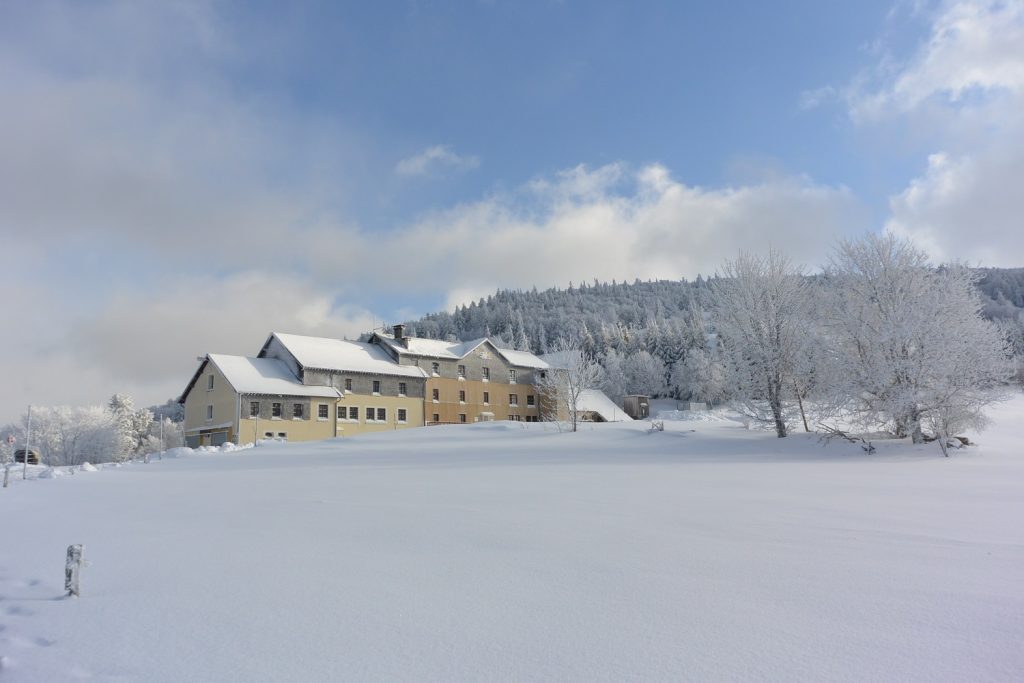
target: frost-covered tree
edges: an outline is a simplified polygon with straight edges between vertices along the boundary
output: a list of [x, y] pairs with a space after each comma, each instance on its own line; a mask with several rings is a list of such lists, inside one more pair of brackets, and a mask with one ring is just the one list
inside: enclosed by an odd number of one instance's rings
[[119, 453], [121, 458], [130, 458], [144, 451], [144, 449], [153, 419], [153, 414], [147, 409], [135, 410], [132, 398], [126, 395], [116, 394], [108, 401], [108, 409], [117, 427], [120, 441]]
[[806, 317], [803, 307], [808, 288], [807, 282], [798, 268], [779, 252], [772, 250], [764, 257], [741, 253], [736, 260], [725, 262], [720, 275], [711, 282], [715, 326], [720, 336], [728, 383], [728, 389], [738, 410], [755, 420], [773, 423], [778, 438], [787, 436], [786, 412], [788, 399], [791, 395]]
[[1012, 374], [1007, 342], [992, 323], [980, 317], [982, 302], [975, 284], [975, 274], [961, 265], [930, 268], [926, 254], [910, 243], [888, 232], [843, 242], [835, 249], [825, 273], [832, 302], [826, 308], [828, 329], [839, 357], [837, 396], [857, 411], [864, 423], [887, 421], [899, 437], [910, 436], [915, 443], [923, 441], [923, 424], [930, 426], [940, 438], [967, 426], [979, 427], [985, 420], [981, 409], [998, 398], [996, 391]]
[[643, 394], [655, 396], [663, 393], [665, 386], [665, 364], [646, 350], [640, 350], [628, 356], [623, 363], [623, 368], [626, 378], [626, 393], [631, 394]]
[[[110, 413], [100, 406], [84, 407], [71, 407], [65, 406], [49, 407], [37, 406], [32, 408], [32, 447], [38, 449], [44, 462], [50, 465], [78, 465], [84, 462], [108, 462], [118, 458], [120, 443], [116, 425]], [[17, 437], [23, 444], [26, 415]]]
[[726, 376], [725, 369], [721, 363], [711, 352], [701, 348], [694, 348], [689, 351], [684, 361], [674, 367], [672, 375], [672, 385], [678, 389], [681, 398], [713, 404], [721, 403], [726, 397]]
[[610, 349], [605, 356], [602, 364], [603, 368], [602, 389], [607, 396], [618, 405], [622, 405], [623, 400], [627, 392], [627, 379], [624, 368], [624, 358], [614, 349]]
[[552, 366], [537, 383], [542, 400], [556, 409], [551, 414], [558, 421], [560, 414], [566, 415], [573, 432], [577, 431], [579, 419], [581, 397], [585, 391], [597, 388], [601, 384], [602, 368], [583, 348], [580, 342], [563, 337], [551, 345], [551, 351], [546, 357]]

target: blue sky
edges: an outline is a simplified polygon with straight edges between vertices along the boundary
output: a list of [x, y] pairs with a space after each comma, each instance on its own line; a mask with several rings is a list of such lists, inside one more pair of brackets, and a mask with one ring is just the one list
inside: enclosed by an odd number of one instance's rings
[[7, 267], [0, 275], [10, 318], [34, 334], [14, 341], [0, 363], [10, 389], [0, 401], [0, 419], [11, 419], [24, 403], [96, 403], [117, 389], [154, 403], [181, 391], [198, 353], [254, 353], [270, 330], [352, 336], [374, 325], [458, 304], [501, 287], [546, 287], [586, 279], [677, 278], [712, 272], [739, 249], [781, 248], [813, 269], [837, 237], [888, 228], [916, 241], [938, 261], [954, 258], [993, 265], [1024, 265], [1019, 182], [1024, 166], [1024, 0], [680, 3], [676, 2], [192, 2], [7, 3], [0, 8], [0, 221]]

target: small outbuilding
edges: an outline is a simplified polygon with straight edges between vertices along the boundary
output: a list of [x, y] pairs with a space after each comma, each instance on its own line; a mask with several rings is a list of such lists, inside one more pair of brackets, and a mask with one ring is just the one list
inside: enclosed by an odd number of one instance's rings
[[650, 397], [646, 395], [628, 395], [624, 397], [624, 410], [627, 415], [634, 419], [644, 419], [650, 417]]

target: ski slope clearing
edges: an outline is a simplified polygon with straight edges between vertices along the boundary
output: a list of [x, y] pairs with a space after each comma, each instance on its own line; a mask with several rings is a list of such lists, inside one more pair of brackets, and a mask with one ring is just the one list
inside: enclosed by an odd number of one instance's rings
[[[226, 453], [208, 453], [27, 482], [0, 491], [0, 681], [226, 681], [621, 680], [1012, 681], [1024, 680], [1024, 461], [1019, 443], [1024, 397], [995, 409], [996, 424], [973, 446], [942, 459], [937, 446], [882, 441], [870, 456], [851, 443], [821, 444], [800, 433], [783, 440], [728, 422], [666, 422], [665, 431], [649, 433], [644, 422], [586, 426], [580, 434], [559, 433], [545, 424], [489, 424], [428, 428], [312, 444], [275, 445]], [[81, 599], [63, 599], [63, 554], [70, 543], [85, 544]]]

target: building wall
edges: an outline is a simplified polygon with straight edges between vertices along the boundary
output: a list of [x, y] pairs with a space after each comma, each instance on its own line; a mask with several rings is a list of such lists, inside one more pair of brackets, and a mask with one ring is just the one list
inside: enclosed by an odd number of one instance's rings
[[372, 394], [373, 382], [378, 380], [381, 384], [379, 395], [398, 397], [401, 382], [406, 384], [406, 397], [423, 399], [424, 395], [424, 379], [422, 378], [338, 371], [330, 371], [307, 369], [305, 373], [304, 384], [311, 385], [332, 386], [345, 394], [346, 379], [351, 379], [352, 383], [351, 393], [368, 395]]
[[[510, 415], [524, 421], [533, 421], [540, 418], [540, 401], [535, 387], [531, 385], [454, 379], [441, 377], [433, 377], [427, 380], [427, 398], [424, 402], [427, 423], [461, 423], [460, 415], [465, 415], [467, 424], [488, 419], [483, 413], [493, 413], [492, 420], [507, 420]], [[517, 407], [510, 405], [509, 394], [516, 394], [518, 401]], [[528, 396], [534, 396], [534, 406], [528, 406]], [[438, 400], [433, 399], [433, 389], [438, 389]], [[460, 401], [460, 392], [465, 392], [465, 401]], [[483, 401], [487, 392], [488, 403]]]
[[[234, 436], [237, 422], [237, 394], [212, 362], [207, 361], [200, 376], [186, 398], [184, 407], [186, 436], [203, 431], [227, 429], [225, 440], [232, 441]], [[207, 408], [211, 404], [213, 408], [213, 419], [207, 419]], [[210, 376], [214, 378], [213, 390], [208, 389]]]

